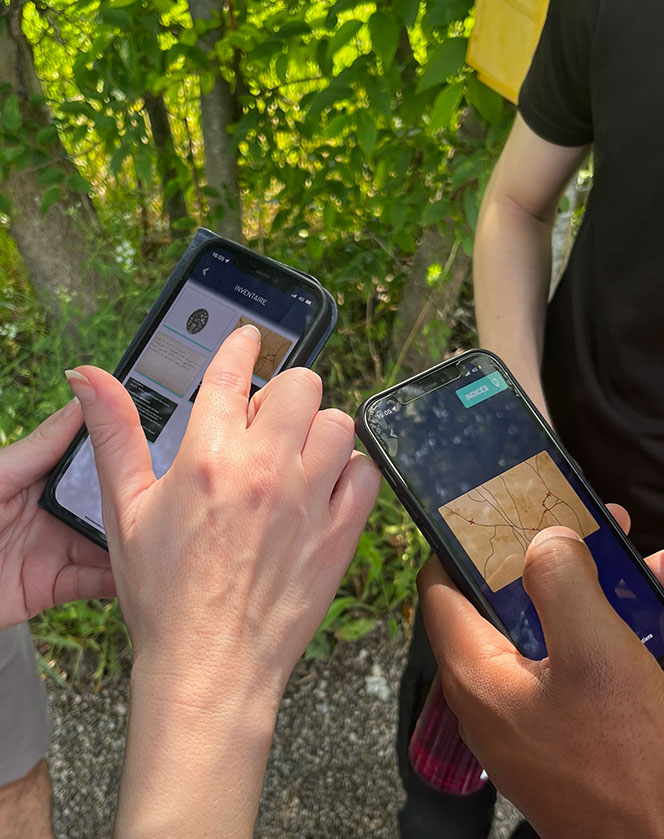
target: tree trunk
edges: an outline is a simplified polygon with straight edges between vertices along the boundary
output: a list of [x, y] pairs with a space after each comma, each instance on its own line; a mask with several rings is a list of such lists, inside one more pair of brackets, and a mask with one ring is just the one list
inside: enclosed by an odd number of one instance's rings
[[[150, 121], [153, 139], [158, 155], [158, 169], [163, 188], [171, 181], [177, 177], [177, 156], [169, 121], [166, 105], [162, 94], [156, 95], [145, 93], [144, 102]], [[187, 235], [186, 231], [175, 228], [174, 223], [188, 215], [187, 208], [183, 192], [179, 189], [164, 199], [164, 208], [168, 216], [170, 232], [173, 239]]]
[[[231, 147], [231, 137], [227, 129], [234, 122], [237, 113], [230, 84], [216, 71], [213, 89], [208, 94], [201, 93], [201, 114], [205, 153], [205, 171], [207, 186], [216, 192], [216, 196], [210, 198], [210, 214], [213, 220], [218, 213], [222, 218], [215, 225], [222, 234], [239, 242], [243, 241], [241, 210], [238, 182], [236, 153]], [[188, 0], [192, 19], [208, 20], [221, 7], [217, 0]], [[206, 52], [212, 50], [222, 31], [218, 28], [207, 32], [200, 38], [200, 46]]]
[[[452, 326], [459, 295], [464, 284], [470, 277], [470, 259], [455, 240], [453, 233], [443, 237], [436, 227], [431, 227], [425, 231], [418, 245], [399, 306], [391, 338], [392, 356], [396, 361], [390, 378], [394, 381], [424, 369], [442, 360], [445, 347], [429, 348], [421, 339], [422, 328], [433, 319], [443, 326]], [[427, 281], [429, 267], [438, 264], [443, 269], [440, 279], [432, 287]]]
[[[45, 150], [48, 159], [38, 166], [31, 164], [21, 169], [13, 167], [0, 187], [11, 201], [11, 232], [23, 259], [32, 283], [44, 306], [53, 314], [60, 310], [62, 295], [73, 300], [84, 314], [95, 311], [102, 288], [102, 279], [89, 260], [91, 245], [99, 233], [95, 211], [87, 196], [71, 192], [63, 185], [61, 199], [52, 204], [45, 214], [40, 211], [44, 187], [38, 183], [38, 169], [56, 165], [67, 175], [76, 174], [75, 168], [58, 139]], [[0, 85], [8, 84], [19, 101], [19, 110], [23, 121], [43, 127], [49, 126], [50, 118], [47, 108], [30, 101], [30, 96], [41, 95], [41, 88], [35, 72], [32, 50], [21, 29], [21, 3], [14, 0], [3, 10], [7, 25], [0, 34]], [[103, 294], [108, 299], [109, 291], [107, 284]]]

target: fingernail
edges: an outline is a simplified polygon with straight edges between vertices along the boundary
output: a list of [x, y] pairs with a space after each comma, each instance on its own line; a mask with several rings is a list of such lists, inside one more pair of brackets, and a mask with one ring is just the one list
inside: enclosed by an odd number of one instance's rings
[[257, 342], [257, 343], [261, 341], [261, 334], [258, 328], [251, 324], [246, 324], [241, 327], [239, 331], [245, 336], [252, 339]]
[[68, 383], [75, 396], [79, 399], [81, 403], [89, 403], [95, 400], [96, 393], [90, 381], [82, 374], [75, 370], [66, 370], [65, 373]]
[[79, 399], [75, 396], [62, 410], [62, 419], [68, 419], [73, 413], [77, 411], [80, 405]]
[[530, 545], [535, 546], [541, 544], [550, 539], [559, 538], [565, 538], [574, 539], [580, 541], [584, 540], [575, 532], [569, 528], [560, 526], [552, 526], [536, 534], [531, 541]]

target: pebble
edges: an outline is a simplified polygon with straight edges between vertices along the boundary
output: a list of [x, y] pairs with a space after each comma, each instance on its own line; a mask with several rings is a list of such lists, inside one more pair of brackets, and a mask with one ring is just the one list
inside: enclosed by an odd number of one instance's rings
[[[288, 684], [278, 719], [261, 800], [254, 839], [398, 839], [397, 814], [403, 799], [394, 750], [396, 731], [398, 685], [407, 647], [404, 637], [392, 640], [385, 622], [358, 644], [339, 643], [327, 661], [300, 660]], [[128, 706], [128, 679], [106, 684], [95, 694], [91, 679], [86, 683], [59, 688], [51, 682], [47, 684], [54, 731], [49, 756], [54, 796], [54, 823], [56, 839], [109, 839], [121, 771]], [[510, 803], [500, 800], [491, 839], [506, 839], [518, 815]]]

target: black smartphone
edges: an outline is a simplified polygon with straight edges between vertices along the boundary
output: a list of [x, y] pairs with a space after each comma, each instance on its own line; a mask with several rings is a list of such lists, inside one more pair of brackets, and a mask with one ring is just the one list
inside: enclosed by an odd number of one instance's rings
[[546, 527], [561, 524], [572, 528], [585, 540], [597, 564], [600, 584], [611, 605], [661, 663], [664, 656], [664, 590], [503, 363], [494, 354], [474, 349], [369, 398], [359, 408], [356, 417], [357, 434], [457, 585], [489, 620], [507, 635], [523, 655], [535, 660], [547, 656], [540, 620], [521, 582], [525, 551], [533, 536]]
[[[310, 366], [331, 332], [338, 316], [334, 300], [315, 279], [242, 247], [203, 231], [205, 242], [187, 252], [118, 365], [114, 375], [122, 381], [136, 405], [150, 448], [154, 472], [158, 478], [168, 470], [179, 448], [205, 369], [228, 334], [246, 322], [258, 326], [262, 336], [261, 352], [253, 373], [252, 394], [283, 368], [295, 366]], [[40, 502], [46, 509], [99, 544], [107, 547], [101, 513], [101, 500], [92, 447], [87, 433], [83, 427], [50, 477]]]

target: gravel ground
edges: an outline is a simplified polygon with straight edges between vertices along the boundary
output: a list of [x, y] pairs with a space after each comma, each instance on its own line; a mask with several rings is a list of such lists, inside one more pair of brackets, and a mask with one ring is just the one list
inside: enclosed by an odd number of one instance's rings
[[[383, 625], [356, 644], [340, 644], [327, 662], [301, 661], [290, 680], [281, 709], [267, 771], [255, 835], [259, 839], [315, 839], [398, 839], [396, 815], [403, 798], [394, 755], [398, 680], [407, 654], [405, 641], [391, 641]], [[48, 687], [54, 731], [49, 760], [54, 786], [55, 831], [57, 839], [105, 839], [109, 835], [119, 779], [128, 706], [127, 682], [121, 681], [104, 687], [98, 692]], [[492, 839], [506, 839], [518, 816], [509, 802], [498, 802]]]

